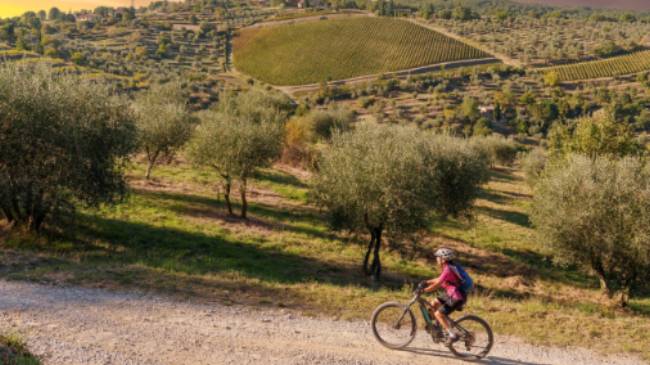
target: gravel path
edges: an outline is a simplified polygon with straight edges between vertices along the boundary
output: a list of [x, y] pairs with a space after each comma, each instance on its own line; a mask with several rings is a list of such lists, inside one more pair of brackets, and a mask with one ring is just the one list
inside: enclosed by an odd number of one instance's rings
[[[210, 305], [174, 301], [166, 298], [132, 293], [118, 293], [101, 290], [69, 287], [55, 287], [0, 280], [0, 332], [17, 332], [23, 334], [31, 351], [45, 359], [44, 364], [238, 364], [391, 364], [460, 364], [461, 362], [451, 359], [443, 347], [431, 344], [424, 334], [419, 334], [410, 351], [393, 351], [382, 348], [373, 338], [367, 321], [354, 322], [306, 318], [287, 311], [236, 306]], [[605, 358], [583, 349], [535, 347], [510, 338], [497, 337], [497, 343], [490, 356], [484, 363], [505, 365], [546, 364], [641, 364], [639, 360], [621, 356]]]

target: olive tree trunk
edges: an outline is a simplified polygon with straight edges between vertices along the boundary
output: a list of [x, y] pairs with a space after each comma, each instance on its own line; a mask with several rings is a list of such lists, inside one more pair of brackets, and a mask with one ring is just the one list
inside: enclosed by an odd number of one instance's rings
[[146, 180], [149, 180], [154, 166], [157, 160], [159, 155], [159, 151], [155, 151], [154, 153], [150, 153], [147, 149], [147, 158], [148, 162], [145, 177]]
[[[382, 241], [382, 233], [383, 229], [380, 227], [376, 227], [374, 228], [369, 228], [371, 234], [371, 238], [364, 258], [363, 267], [364, 273], [368, 276], [372, 276], [373, 281], [379, 281], [381, 276], [382, 267], [380, 257], [380, 249]], [[372, 252], [372, 260], [370, 263], [370, 256]]]
[[232, 187], [232, 180], [230, 176], [228, 175], [222, 175], [222, 176], [224, 180], [224, 197], [229, 215], [234, 215], [232, 205], [230, 198], [231, 191]]
[[247, 213], [248, 205], [246, 196], [247, 192], [247, 177], [242, 177], [240, 183], [240, 187], [241, 205], [242, 203], [241, 210], [241, 218], [243, 219], [247, 219]]

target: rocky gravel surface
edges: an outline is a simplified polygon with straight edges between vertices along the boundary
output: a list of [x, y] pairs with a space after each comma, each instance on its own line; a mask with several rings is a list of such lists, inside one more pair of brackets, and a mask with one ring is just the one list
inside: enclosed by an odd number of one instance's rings
[[[287, 310], [201, 304], [136, 293], [120, 293], [102, 290], [71, 287], [56, 287], [0, 280], [0, 333], [19, 333], [24, 337], [30, 350], [42, 358], [44, 364], [174, 364], [328, 364], [390, 365], [403, 364], [459, 364], [444, 347], [432, 344], [424, 333], [420, 333], [407, 351], [396, 351], [383, 348], [373, 338], [368, 321], [340, 321], [323, 318], [308, 318]], [[565, 364], [578, 365], [585, 364], [642, 364], [640, 360], [624, 356], [604, 357], [585, 349], [541, 347], [529, 345], [517, 339], [497, 336], [495, 347], [483, 363], [506, 365]]]

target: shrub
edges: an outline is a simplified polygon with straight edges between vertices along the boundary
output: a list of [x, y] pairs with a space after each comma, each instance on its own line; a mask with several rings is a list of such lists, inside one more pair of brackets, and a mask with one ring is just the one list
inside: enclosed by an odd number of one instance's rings
[[[324, 150], [319, 162], [313, 190], [316, 201], [327, 209], [334, 226], [367, 231], [371, 237], [363, 263], [364, 272], [378, 280], [382, 271], [379, 252], [384, 232], [396, 236], [410, 233], [428, 226], [435, 215], [457, 215], [469, 209], [478, 191], [478, 187], [486, 175], [486, 162], [479, 153], [462, 140], [425, 133], [415, 128], [385, 125], [363, 124], [350, 133], [334, 133], [331, 147]], [[372, 264], [368, 261], [373, 252]]]
[[487, 182], [489, 175], [489, 158], [472, 146], [471, 142], [462, 139], [444, 135], [425, 135], [427, 144], [425, 163], [428, 167], [428, 174], [425, 178], [433, 180], [434, 188], [430, 193], [435, 205], [435, 212], [443, 216], [456, 216], [469, 212], [472, 203], [479, 193], [481, 184]]
[[630, 155], [639, 155], [644, 152], [642, 147], [628, 124], [616, 121], [611, 111], [601, 110], [592, 116], [579, 119], [575, 122], [575, 128], [571, 129], [567, 126], [556, 123], [549, 132], [549, 151], [553, 157], [562, 156], [569, 153], [576, 153], [585, 154], [593, 158], [603, 155], [614, 157], [620, 157]]
[[519, 145], [514, 140], [498, 135], [491, 135], [487, 136], [477, 136], [470, 139], [472, 146], [485, 155], [489, 159], [490, 165], [501, 165], [510, 166], [513, 164], [520, 149]]
[[314, 144], [325, 142], [329, 141], [334, 131], [346, 131], [350, 129], [353, 122], [356, 118], [355, 113], [349, 109], [339, 108], [333, 108], [328, 110], [318, 110], [302, 116], [291, 119], [286, 125], [285, 146], [283, 154], [285, 160], [296, 163], [297, 162], [305, 163], [311, 166], [315, 164], [315, 151]]
[[560, 80], [559, 79], [559, 74], [555, 71], [549, 71], [544, 74], [543, 77], [544, 84], [547, 86], [554, 87], [558, 85]]
[[226, 93], [217, 106], [217, 110], [226, 114], [235, 116], [255, 122], [270, 121], [284, 122], [295, 110], [295, 106], [292, 100], [284, 94], [277, 92], [270, 92], [256, 87], [245, 92], [235, 93]]
[[106, 86], [91, 83], [72, 76], [58, 74], [44, 66], [29, 67], [23, 66], [1, 66], [0, 71], [0, 113], [3, 117], [0, 123], [0, 212], [10, 221], [34, 231], [40, 230], [44, 221], [65, 211], [73, 211], [75, 203], [90, 206], [113, 202], [124, 194], [126, 185], [123, 174], [125, 157], [133, 151], [135, 144], [135, 126], [127, 101], [112, 94]]
[[556, 258], [561, 262], [583, 264], [591, 268], [600, 279], [601, 287], [611, 298], [616, 292], [620, 294], [619, 304], [625, 306], [631, 293], [648, 287], [650, 266], [650, 169], [640, 158], [628, 157], [618, 160], [602, 156], [594, 157], [571, 154], [566, 159], [549, 167], [536, 185], [535, 195], [531, 218], [543, 241], [554, 250]]
[[548, 158], [546, 152], [543, 148], [537, 147], [539, 148], [534, 148], [525, 154], [521, 154], [519, 159], [521, 167], [526, 177], [527, 182], [531, 187], [535, 184], [540, 177], [546, 166]]
[[345, 131], [350, 129], [352, 123], [356, 118], [355, 112], [351, 110], [343, 108], [333, 108], [325, 111], [315, 111], [309, 116], [311, 119], [310, 123], [315, 137], [322, 140], [330, 140], [333, 130], [338, 130]]
[[136, 116], [139, 148], [145, 152], [148, 163], [145, 178], [149, 179], [153, 168], [159, 158], [165, 156], [170, 157], [189, 140], [195, 120], [190, 116], [187, 106], [187, 98], [183, 93], [181, 85], [176, 82], [163, 85], [156, 84], [147, 91], [139, 94], [133, 106]]

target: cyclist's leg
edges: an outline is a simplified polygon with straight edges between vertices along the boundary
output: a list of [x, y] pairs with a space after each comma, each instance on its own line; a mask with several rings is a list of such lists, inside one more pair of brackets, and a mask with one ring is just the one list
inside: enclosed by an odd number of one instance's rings
[[450, 330], [450, 324], [448, 316], [457, 308], [458, 303], [454, 301], [446, 295], [442, 295], [436, 300], [441, 303], [439, 307], [434, 314], [439, 323], [443, 326], [443, 327], [448, 333]]
[[448, 319], [448, 315], [453, 311], [450, 306], [446, 305], [448, 304], [444, 304], [438, 309], [437, 309], [435, 313], [434, 312], [435, 317], [445, 330], [449, 332], [450, 328], [450, 324]]
[[435, 312], [439, 310], [439, 309], [443, 304], [440, 300], [439, 298], [432, 298], [427, 300], [431, 307], [427, 307], [431, 320], [435, 318]]

